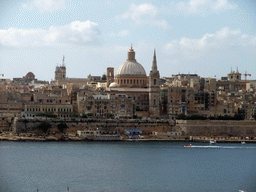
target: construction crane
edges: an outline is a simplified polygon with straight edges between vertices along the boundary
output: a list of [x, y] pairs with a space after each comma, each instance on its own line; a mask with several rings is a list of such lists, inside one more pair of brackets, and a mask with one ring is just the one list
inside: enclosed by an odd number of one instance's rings
[[245, 73], [241, 75], [244, 75], [245, 77], [245, 91], [246, 89], [247, 77], [247, 76], [251, 76], [251, 74], [250, 74], [245, 71]]

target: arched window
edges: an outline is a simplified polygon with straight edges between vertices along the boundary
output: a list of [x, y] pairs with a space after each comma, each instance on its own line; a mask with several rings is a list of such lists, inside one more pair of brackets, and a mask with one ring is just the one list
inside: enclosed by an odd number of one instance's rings
[[132, 80], [130, 80], [130, 84], [132, 84]]
[[135, 83], [135, 78], [134, 80], [134, 85]]
[[139, 84], [139, 81], [137, 79], [137, 84]]
[[121, 80], [121, 85], [122, 83], [122, 78]]
[[126, 80], [124, 78], [124, 84], [126, 84]]
[[156, 85], [156, 79], [154, 79], [154, 85]]

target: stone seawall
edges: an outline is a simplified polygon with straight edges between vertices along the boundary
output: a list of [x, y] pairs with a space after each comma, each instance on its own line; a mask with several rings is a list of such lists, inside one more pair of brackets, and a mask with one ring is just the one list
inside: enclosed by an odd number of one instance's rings
[[147, 135], [152, 133], [153, 131], [158, 132], [167, 132], [171, 131], [178, 132], [182, 132], [182, 135], [193, 136], [211, 136], [215, 135], [224, 136], [256, 136], [256, 121], [232, 121], [210, 120], [176, 120], [176, 122], [164, 120], [135, 120], [131, 119], [127, 120], [115, 119], [71, 119], [64, 121], [60, 119], [42, 118], [34, 118], [28, 119], [22, 118], [18, 119], [18, 117], [13, 124], [13, 128], [12, 129], [14, 133], [30, 132], [36, 132], [38, 131], [37, 127], [39, 126], [41, 122], [46, 121], [50, 123], [52, 127], [48, 130], [51, 132], [58, 132], [58, 126], [61, 122], [65, 122], [67, 124], [68, 128], [63, 131], [68, 132], [77, 132], [77, 130], [96, 130], [97, 128], [103, 133], [119, 133], [123, 134], [125, 129], [142, 129], [143, 134]]
[[255, 136], [256, 134], [256, 121], [234, 121], [214, 120], [184, 120], [177, 120], [176, 123], [176, 127], [178, 127], [188, 135], [193, 136], [199, 136], [197, 135], [208, 136], [216, 135], [223, 136]]
[[163, 132], [171, 131], [174, 123], [166, 120], [135, 120], [107, 119], [79, 119], [81, 118], [66, 120], [64, 121], [60, 119], [44, 118], [30, 118], [32, 119], [25, 118], [15, 119], [13, 126], [13, 133], [32, 132], [36, 132], [39, 125], [44, 121], [46, 121], [50, 123], [52, 127], [49, 131], [53, 132], [58, 130], [58, 124], [65, 122], [68, 127], [64, 132], [75, 132], [78, 130], [95, 130], [98, 128], [101, 132], [106, 133], [123, 133], [125, 129], [142, 129], [143, 134], [151, 134], [152, 131]]

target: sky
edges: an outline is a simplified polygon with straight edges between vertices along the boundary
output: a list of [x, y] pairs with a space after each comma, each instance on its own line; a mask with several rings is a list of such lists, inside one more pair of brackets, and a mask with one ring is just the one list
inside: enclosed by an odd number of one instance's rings
[[61, 64], [63, 55], [65, 56], [65, 63], [67, 70], [67, 78], [86, 78], [89, 74], [99, 76], [106, 74], [107, 67], [114, 67], [115, 73], [119, 66], [126, 61], [128, 51], [132, 44], [136, 54], [136, 59], [145, 69], [148, 76], [151, 69], [154, 50], [156, 48], [157, 64], [161, 77], [169, 77], [174, 74], [197, 74], [201, 77], [214, 77], [218, 79], [237, 69], [243, 74], [248, 73], [252, 75], [247, 79], [256, 79], [256, 2], [252, 0], [148, 0], [141, 1], [137, 0], [124, 1], [116, 0], [0, 0], [0, 74], [4, 74], [4, 78], [11, 78], [23, 77], [30, 71], [34, 73], [37, 79], [50, 81], [54, 79], [55, 67]]

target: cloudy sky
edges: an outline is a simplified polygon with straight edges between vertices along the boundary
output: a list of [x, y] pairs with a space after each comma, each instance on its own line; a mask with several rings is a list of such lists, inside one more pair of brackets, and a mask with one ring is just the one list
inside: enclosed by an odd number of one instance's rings
[[115, 72], [127, 57], [127, 52], [132, 43], [135, 51], [137, 61], [142, 64], [148, 75], [151, 68], [154, 48], [156, 49], [158, 66], [161, 77], [181, 73], [196, 73], [202, 77], [217, 77], [226, 76], [231, 69], [236, 70], [237, 66], [241, 73], [247, 72], [253, 75], [249, 79], [256, 79], [256, 3], [252, 0], [149, 0], [145, 1], [133, 0], [127, 1], [111, 0], [0, 0], [0, 74], [4, 74], [8, 78], [25, 76], [27, 72], [32, 71], [39, 80], [49, 80], [54, 79], [55, 67], [62, 62], [63, 55], [65, 55], [65, 61], [67, 69], [67, 76], [85, 78], [89, 75], [101, 75], [106, 73], [106, 67], [115, 67]]

